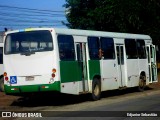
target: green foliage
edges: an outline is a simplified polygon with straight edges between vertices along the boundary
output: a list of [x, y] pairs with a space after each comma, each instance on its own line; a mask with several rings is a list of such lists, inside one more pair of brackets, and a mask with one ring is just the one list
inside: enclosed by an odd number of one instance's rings
[[70, 28], [79, 29], [85, 29], [103, 31], [125, 32], [131, 33], [148, 34], [152, 37], [155, 43], [159, 43], [160, 37], [160, 1], [158, 0], [66, 0], [66, 4], [64, 5], [68, 11], [66, 15], [69, 24], [65, 24]]

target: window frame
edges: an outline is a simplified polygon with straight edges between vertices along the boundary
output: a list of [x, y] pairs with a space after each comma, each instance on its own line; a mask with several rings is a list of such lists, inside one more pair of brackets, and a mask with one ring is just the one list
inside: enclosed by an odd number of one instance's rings
[[[112, 60], [112, 59], [116, 59], [116, 56], [115, 55], [117, 55], [115, 54], [115, 45], [114, 45], [114, 39], [110, 37], [100, 37], [101, 48], [103, 53], [103, 58], [104, 60]], [[109, 55], [109, 54], [106, 54], [106, 56], [104, 56], [104, 52], [106, 52], [109, 53], [112, 52], [112, 57], [109, 57], [107, 55]], [[107, 41], [107, 44], [105, 44], [106, 47], [104, 47], [104, 43], [102, 43], [102, 39], [103, 39], [103, 41], [105, 41], [106, 42]], [[110, 44], [110, 46], [112, 46], [112, 49], [108, 49], [109, 43], [112, 43], [112, 45]], [[107, 52], [108, 50], [112, 50], [112, 51]], [[112, 41], [112, 42], [108, 42], [108, 40]], [[106, 45], [108, 45], [107, 47]], [[105, 50], [104, 49], [105, 48]], [[106, 50], [106, 51], [105, 50]]]
[[[70, 35], [58, 34], [57, 37], [58, 47], [59, 51], [58, 49], [59, 55], [59, 59], [62, 61], [75, 61], [76, 59], [75, 48], [74, 43], [74, 39], [72, 35]], [[64, 36], [69, 38], [70, 37], [71, 42], [68, 43], [72, 43], [73, 44], [68, 44], [68, 46], [66, 46], [68, 42], [68, 40], [67, 42], [63, 42], [67, 40], [66, 38], [64, 39], [65, 38], [61, 38], [59, 37], [64, 37]], [[71, 53], [71, 57], [69, 58], [67, 58], [68, 53], [70, 54]], [[72, 49], [67, 49], [70, 48], [71, 45], [72, 47]], [[61, 42], [59, 41], [62, 40]], [[70, 52], [68, 52], [69, 50]]]
[[[145, 41], [141, 39], [137, 39], [136, 42], [137, 43], [137, 53], [138, 53], [138, 57], [139, 59], [146, 59], [147, 58], [146, 47], [145, 47], [146, 45], [145, 45]], [[143, 56], [141, 56], [141, 54], [139, 54], [139, 53], [141, 53], [141, 50], [140, 50], [140, 52], [139, 52], [139, 47], [140, 49], [143, 49]], [[142, 42], [144, 43], [143, 45], [145, 46], [140, 47], [138, 46], [138, 43], [140, 43], [140, 46]], [[144, 48], [141, 48], [144, 47]], [[140, 42], [141, 42], [141, 43]]]
[[[127, 39], [124, 39], [125, 48], [126, 54], [127, 59], [138, 59], [137, 45], [136, 39], [131, 39], [125, 38]], [[134, 45], [133, 42], [131, 42], [131, 40], [134, 41]], [[132, 52], [134, 54], [129, 54]], [[128, 43], [129, 43], [129, 44], [128, 45]], [[133, 48], [134, 48], [134, 49], [133, 50]], [[135, 51], [135, 52], [134, 53], [134, 51]]]
[[[4, 53], [5, 55], [16, 54], [21, 54], [25, 52], [46, 52], [53, 51], [54, 49], [53, 39], [52, 35], [49, 30], [35, 30], [37, 31], [20, 32], [12, 33], [8, 34], [5, 40], [4, 47], [6, 48], [4, 49]], [[40, 42], [51, 43], [51, 44], [52, 45], [50, 49], [48, 46], [48, 49], [44, 48], [43, 49], [39, 47], [41, 46], [37, 46], [38, 48], [37, 50], [31, 49], [29, 51], [21, 50], [26, 48], [21, 45], [24, 42], [28, 42], [29, 45], [30, 43], [30, 49], [31, 47], [31, 43], [34, 42], [36, 42], [38, 44], [42, 43]], [[39, 38], [38, 34], [41, 34], [38, 32], [47, 32], [43, 34], [45, 35], [43, 36], [47, 36], [45, 34], [49, 35], [47, 37], [49, 36], [49, 40], [48, 38], [47, 41], [38, 40]], [[38, 37], [37, 38], [32, 36], [32, 34], [35, 35], [36, 33]], [[27, 38], [25, 36], [25, 35], [29, 37], [27, 41]], [[7, 46], [9, 46], [7, 45], [10, 44], [10, 47], [5, 47]], [[7, 38], [9, 37], [14, 37], [12, 38]], [[18, 50], [17, 48], [18, 46]]]
[[[90, 60], [100, 60], [100, 57], [99, 57], [99, 50], [101, 45], [100, 45], [100, 40], [99, 37], [96, 36], [89, 36], [87, 37], [87, 42], [88, 42], [88, 49], [89, 49], [89, 58], [90, 58]], [[93, 44], [93, 42], [94, 40], [97, 41], [95, 42], [96, 44]], [[92, 46], [95, 45], [95, 47]], [[95, 50], [93, 51], [93, 50]], [[97, 43], [96, 42], [97, 42]], [[94, 53], [94, 54], [93, 54]]]

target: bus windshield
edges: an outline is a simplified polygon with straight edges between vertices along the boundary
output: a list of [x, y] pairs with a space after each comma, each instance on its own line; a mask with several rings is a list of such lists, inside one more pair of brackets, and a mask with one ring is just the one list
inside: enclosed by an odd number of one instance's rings
[[53, 46], [52, 37], [50, 31], [45, 30], [42, 30], [38, 31], [22, 32], [8, 34], [5, 41], [5, 49], [4, 53], [7, 54], [16, 54], [33, 53], [38, 52], [51, 51], [53, 50]]

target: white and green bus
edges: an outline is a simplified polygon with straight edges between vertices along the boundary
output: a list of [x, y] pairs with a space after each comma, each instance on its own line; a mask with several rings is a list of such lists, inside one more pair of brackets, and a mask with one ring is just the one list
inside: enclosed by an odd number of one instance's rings
[[65, 29], [51, 28], [30, 28], [28, 29], [11, 31], [6, 33], [5, 41], [4, 46], [4, 86], [6, 94], [10, 94], [14, 95], [18, 93], [31, 93], [53, 91], [58, 91], [61, 93], [73, 94], [77, 95], [87, 93], [91, 93], [94, 100], [100, 99], [101, 92], [109, 90], [120, 89], [134, 87], [138, 87], [139, 91], [143, 91], [145, 86], [149, 85], [150, 83], [157, 82], [157, 75], [156, 62], [155, 47], [152, 43], [151, 37], [147, 35], [132, 34], [124, 33], [106, 32], [82, 30]]
[[4, 32], [0, 32], [0, 91], [4, 91], [4, 87], [3, 74], [4, 73], [3, 66], [3, 44]]

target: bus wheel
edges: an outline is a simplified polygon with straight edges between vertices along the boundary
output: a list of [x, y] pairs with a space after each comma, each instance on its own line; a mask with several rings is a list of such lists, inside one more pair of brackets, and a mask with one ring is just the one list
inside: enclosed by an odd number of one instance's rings
[[140, 92], [144, 91], [144, 89], [146, 85], [146, 76], [142, 75], [140, 75], [139, 84], [138, 89]]
[[92, 82], [92, 99], [95, 101], [100, 99], [101, 93], [101, 83], [99, 79], [95, 78], [94, 78]]
[[4, 81], [2, 76], [0, 79], [0, 91], [3, 92], [4, 92]]

